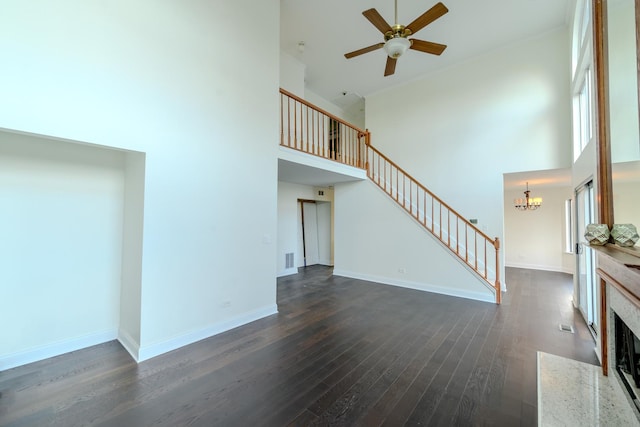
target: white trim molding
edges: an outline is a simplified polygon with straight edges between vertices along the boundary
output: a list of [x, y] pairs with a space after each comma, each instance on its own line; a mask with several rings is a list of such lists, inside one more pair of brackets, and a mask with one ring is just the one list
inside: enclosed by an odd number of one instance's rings
[[167, 340], [139, 347], [137, 362], [141, 362], [182, 347], [227, 331], [271, 315], [278, 313], [277, 305], [271, 305], [236, 317], [223, 322], [217, 323], [205, 328], [180, 335]]
[[573, 275], [575, 272], [571, 269], [567, 269], [563, 267], [557, 266], [549, 266], [532, 264], [520, 263], [509, 263], [504, 266], [507, 268], [516, 268], [536, 270], [554, 272], [565, 273]]
[[334, 269], [333, 275], [369, 281], [387, 285], [400, 287], [451, 296], [464, 298], [491, 303], [495, 303], [495, 296], [487, 289], [487, 293], [455, 289], [424, 283], [401, 280], [393, 278], [358, 273], [342, 270]]
[[121, 329], [118, 333], [118, 340], [127, 352], [131, 355], [133, 359], [137, 361], [138, 359], [140, 347], [139, 343], [134, 339], [125, 331]]
[[118, 334], [117, 330], [107, 330], [105, 331], [93, 333], [82, 336], [71, 338], [35, 347], [30, 349], [0, 357], [0, 371], [5, 370], [57, 356], [74, 351], [100, 344], [117, 339]]
[[299, 273], [298, 272], [298, 267], [292, 267], [294, 268], [285, 269], [281, 270], [277, 275], [277, 277], [282, 277], [291, 275]]

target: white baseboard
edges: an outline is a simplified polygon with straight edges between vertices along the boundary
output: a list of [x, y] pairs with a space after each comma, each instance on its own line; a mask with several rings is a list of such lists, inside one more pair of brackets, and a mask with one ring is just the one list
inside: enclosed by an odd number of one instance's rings
[[275, 303], [274, 305], [262, 308], [214, 325], [198, 330], [177, 336], [164, 341], [139, 347], [137, 362], [141, 362], [179, 348], [207, 338], [254, 321], [278, 313], [277, 306]]
[[114, 340], [118, 337], [117, 330], [108, 330], [63, 340], [22, 351], [2, 356], [0, 356], [0, 371], [57, 356], [84, 348]]
[[465, 298], [484, 302], [495, 303], [495, 296], [488, 289], [486, 293], [456, 289], [423, 283], [402, 280], [394, 278], [357, 273], [343, 270], [334, 269], [333, 275], [369, 281], [389, 285], [418, 290], [446, 295], [451, 296]]
[[280, 271], [277, 275], [277, 277], [282, 277], [290, 275], [297, 274], [298, 272], [298, 268], [294, 267], [294, 268], [285, 269]]
[[134, 339], [124, 330], [120, 329], [118, 333], [118, 340], [120, 343], [131, 356], [134, 360], [138, 361], [140, 346], [138, 342]]
[[532, 264], [522, 263], [510, 263], [505, 263], [505, 267], [510, 268], [516, 268], [536, 270], [545, 271], [565, 273], [569, 274], [573, 274], [573, 270], [567, 270], [566, 268], [557, 266], [552, 266]]

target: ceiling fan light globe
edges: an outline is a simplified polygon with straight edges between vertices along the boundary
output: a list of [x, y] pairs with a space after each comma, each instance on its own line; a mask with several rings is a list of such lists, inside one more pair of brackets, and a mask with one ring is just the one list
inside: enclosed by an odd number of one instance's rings
[[407, 39], [403, 37], [395, 37], [388, 40], [384, 45], [384, 49], [388, 56], [395, 59], [401, 56], [411, 46], [411, 42]]

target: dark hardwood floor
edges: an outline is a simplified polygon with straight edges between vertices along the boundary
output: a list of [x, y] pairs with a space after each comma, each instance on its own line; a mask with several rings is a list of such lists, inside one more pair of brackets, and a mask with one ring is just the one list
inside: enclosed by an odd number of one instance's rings
[[[333, 276], [328, 267], [310, 267], [298, 274], [277, 280], [279, 313], [137, 365], [116, 341], [0, 372], [0, 426], [63, 426], [88, 425], [137, 426], [184, 426], [389, 425], [458, 425], [535, 426], [537, 421], [536, 351], [540, 350], [597, 365], [593, 341], [585, 324], [571, 304], [572, 278], [564, 274], [507, 268], [508, 289], [501, 306]], [[559, 331], [559, 322], [575, 326], [576, 334]]]

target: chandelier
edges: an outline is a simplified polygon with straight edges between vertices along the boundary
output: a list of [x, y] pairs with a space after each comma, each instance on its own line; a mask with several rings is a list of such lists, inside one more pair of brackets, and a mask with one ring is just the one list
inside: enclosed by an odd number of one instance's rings
[[542, 198], [538, 197], [534, 198], [530, 196], [530, 191], [528, 188], [528, 181], [526, 184], [526, 192], [524, 190], [525, 198], [520, 198], [514, 199], [514, 207], [518, 210], [524, 211], [527, 210], [535, 210], [539, 208], [542, 204]]

